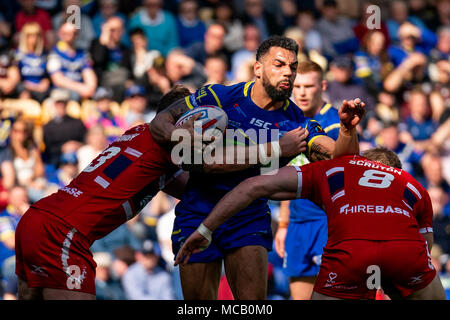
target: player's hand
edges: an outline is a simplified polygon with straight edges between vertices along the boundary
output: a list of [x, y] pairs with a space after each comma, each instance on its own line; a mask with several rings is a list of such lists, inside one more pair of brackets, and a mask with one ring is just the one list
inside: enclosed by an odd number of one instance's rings
[[341, 128], [351, 131], [359, 124], [366, 111], [365, 108], [365, 103], [358, 98], [348, 101], [344, 100], [339, 111], [339, 116], [341, 123]]
[[190, 235], [181, 248], [176, 256], [174, 266], [180, 264], [185, 265], [187, 264], [191, 255], [202, 251], [209, 246], [210, 242], [204, 237], [196, 230]]
[[281, 156], [286, 157], [290, 157], [295, 156], [301, 153], [306, 151], [306, 142], [305, 140], [308, 134], [307, 130], [303, 128], [299, 127], [297, 128], [285, 133], [279, 140], [279, 144], [281, 149]]
[[278, 227], [275, 237], [275, 249], [278, 255], [282, 258], [284, 258], [285, 248], [285, 241], [287, 233], [287, 228], [285, 227]]

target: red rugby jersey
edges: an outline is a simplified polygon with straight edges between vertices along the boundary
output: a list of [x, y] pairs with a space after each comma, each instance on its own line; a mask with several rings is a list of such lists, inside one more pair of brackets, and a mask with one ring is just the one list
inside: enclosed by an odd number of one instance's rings
[[298, 196], [302, 198], [308, 198], [323, 208], [327, 215], [328, 223], [329, 245], [345, 240], [354, 239], [377, 240], [424, 240], [419, 233], [432, 232], [432, 224], [433, 212], [430, 198], [427, 191], [409, 174], [405, 171], [378, 163], [357, 155], [342, 156], [330, 161], [321, 161], [302, 166], [296, 167], [298, 175]]
[[147, 123], [131, 128], [115, 141], [88, 165], [70, 184], [51, 195], [36, 202], [33, 207], [47, 211], [61, 218], [74, 227], [91, 241], [101, 238], [137, 214], [151, 199], [159, 190], [160, 177], [174, 173], [179, 169], [170, 161], [170, 154], [161, 148], [153, 139]]

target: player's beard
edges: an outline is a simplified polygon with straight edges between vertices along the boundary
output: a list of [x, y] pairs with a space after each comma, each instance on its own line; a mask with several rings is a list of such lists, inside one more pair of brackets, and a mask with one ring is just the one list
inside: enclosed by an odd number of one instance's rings
[[270, 82], [269, 78], [267, 77], [265, 73], [263, 73], [262, 79], [262, 83], [264, 88], [266, 92], [273, 101], [283, 101], [291, 97], [293, 86], [291, 82], [289, 82], [290, 86], [288, 90], [279, 89], [277, 88], [279, 84], [284, 81], [282, 81], [278, 82], [276, 86], [273, 86]]

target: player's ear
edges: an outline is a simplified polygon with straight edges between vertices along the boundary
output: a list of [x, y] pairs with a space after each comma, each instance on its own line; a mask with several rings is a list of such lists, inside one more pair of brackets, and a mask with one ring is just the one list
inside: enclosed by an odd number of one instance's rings
[[258, 79], [262, 77], [262, 63], [260, 61], [256, 61], [254, 65], [254, 73], [256, 77], [257, 79], [258, 77]]
[[327, 88], [328, 84], [329, 83], [325, 80], [322, 80], [322, 84], [321, 82], [322, 88], [322, 92], [325, 92]]

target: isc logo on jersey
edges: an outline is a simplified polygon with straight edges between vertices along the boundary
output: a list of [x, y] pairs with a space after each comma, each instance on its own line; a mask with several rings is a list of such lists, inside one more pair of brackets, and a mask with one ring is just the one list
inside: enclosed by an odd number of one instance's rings
[[269, 126], [273, 124], [272, 123], [263, 121], [263, 120], [255, 118], [253, 118], [250, 120], [250, 124], [266, 129], [269, 129]]

